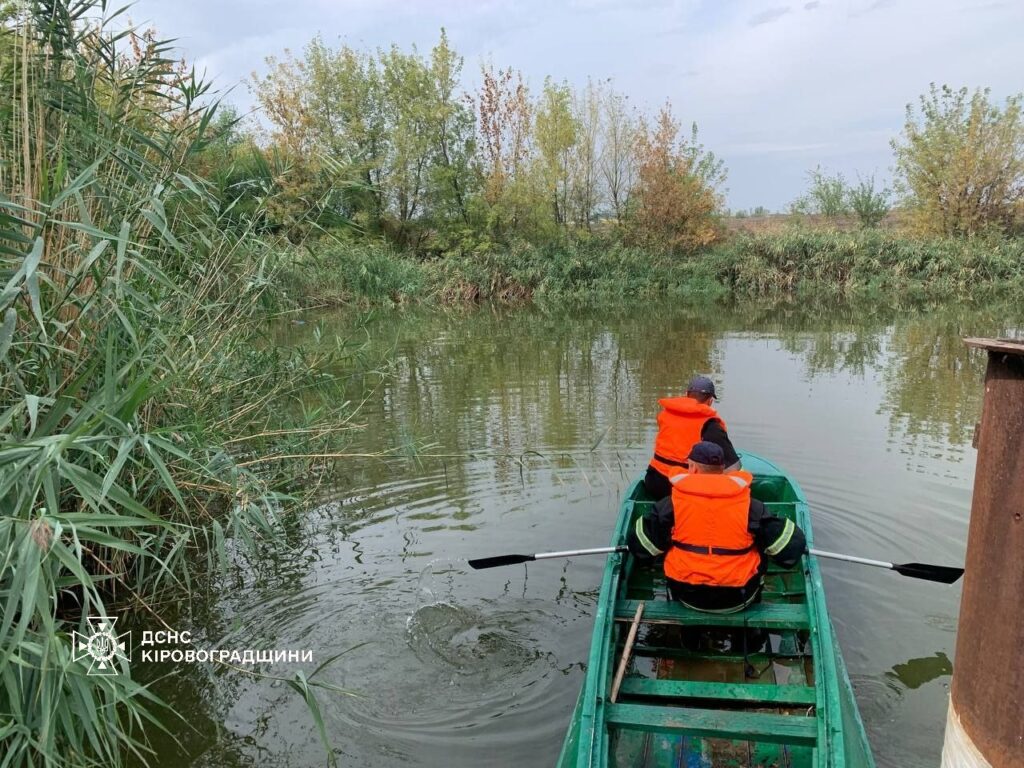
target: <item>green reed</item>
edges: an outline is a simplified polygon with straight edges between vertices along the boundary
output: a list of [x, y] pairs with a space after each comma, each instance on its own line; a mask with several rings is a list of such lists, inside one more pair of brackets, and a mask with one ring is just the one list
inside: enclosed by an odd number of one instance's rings
[[[227, 212], [208, 184], [190, 173], [190, 162], [203, 148], [214, 111], [207, 85], [172, 58], [170, 45], [122, 26], [104, 0], [56, 0], [30, 3], [0, 23], [0, 554], [0, 766], [120, 765], [130, 754], [146, 759], [146, 731], [171, 714], [123, 666], [117, 676], [88, 675], [85, 663], [73, 660], [72, 632], [88, 632], [87, 616], [140, 611], [159, 629], [158, 596], [188, 595], [197, 563], [217, 562], [230, 538], [251, 543], [275, 537], [294, 479], [320, 451], [337, 448], [337, 435], [353, 416], [337, 395], [337, 372], [351, 351], [269, 353], [261, 331], [279, 299], [273, 292], [279, 247], [255, 237], [234, 212]], [[300, 675], [293, 681], [319, 722], [310, 680]], [[311, 406], [309, 392], [325, 395]]]

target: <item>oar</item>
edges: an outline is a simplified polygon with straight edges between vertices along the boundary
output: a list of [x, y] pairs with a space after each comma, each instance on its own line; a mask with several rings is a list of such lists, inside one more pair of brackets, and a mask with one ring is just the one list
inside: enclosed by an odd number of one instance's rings
[[[889, 569], [908, 577], [950, 584], [955, 582], [964, 574], [964, 569], [944, 566], [916, 563], [898, 564], [812, 549], [808, 552], [816, 556]], [[530, 561], [619, 552], [624, 552], [629, 549], [624, 546], [619, 546], [528, 554], [510, 554], [469, 560], [468, 563], [472, 569], [484, 569], [524, 563]]]
[[502, 566], [518, 564], [537, 560], [562, 558], [586, 555], [605, 554], [628, 551], [628, 547], [624, 546], [606, 547], [553, 552], [538, 553], [525, 555], [521, 554], [509, 554], [486, 558], [472, 559], [467, 562], [472, 569], [484, 569]]
[[908, 577], [950, 584], [956, 582], [964, 572], [964, 568], [959, 568], [918, 563], [895, 564], [888, 562], [868, 559], [842, 554], [810, 549], [809, 553], [816, 556], [889, 569]]

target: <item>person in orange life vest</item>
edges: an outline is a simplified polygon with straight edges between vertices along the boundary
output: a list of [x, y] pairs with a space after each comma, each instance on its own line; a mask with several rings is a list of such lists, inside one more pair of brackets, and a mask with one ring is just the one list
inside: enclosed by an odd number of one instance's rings
[[644, 479], [645, 488], [649, 497], [653, 499], [661, 499], [672, 493], [669, 478], [686, 470], [686, 458], [694, 444], [700, 441], [713, 442], [721, 447], [725, 457], [725, 466], [730, 470], [740, 470], [740, 460], [728, 436], [725, 423], [710, 404], [717, 397], [713, 381], [705, 377], [697, 376], [690, 381], [685, 397], [667, 398], [658, 401], [663, 410], [659, 413], [658, 422], [659, 431], [655, 441], [654, 454]]
[[694, 609], [713, 612], [739, 611], [760, 600], [763, 577], [768, 558], [783, 568], [794, 568], [806, 548], [805, 534], [791, 521], [771, 515], [761, 502], [751, 497], [752, 474], [741, 471], [726, 471], [724, 451], [712, 442], [698, 442], [688, 455], [689, 471], [672, 477], [672, 494], [657, 503], [652, 511], [637, 520], [626, 539], [630, 552], [640, 560], [649, 560], [664, 555], [664, 569], [671, 597]]

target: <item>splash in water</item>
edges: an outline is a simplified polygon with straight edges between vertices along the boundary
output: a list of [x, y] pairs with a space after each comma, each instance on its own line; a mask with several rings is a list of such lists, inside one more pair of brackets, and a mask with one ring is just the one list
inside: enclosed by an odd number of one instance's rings
[[[457, 675], [477, 677], [477, 683], [491, 684], [520, 674], [533, 663], [545, 655], [537, 646], [536, 640], [528, 635], [530, 627], [529, 617], [516, 610], [493, 610], [495, 606], [486, 604], [476, 609], [445, 602], [438, 602], [418, 609], [407, 621], [407, 642], [421, 663], [436, 667], [439, 663]], [[488, 680], [480, 680], [481, 675]]]
[[418, 608], [445, 601], [453, 601], [453, 596], [456, 576], [466, 573], [468, 566], [465, 558], [440, 557], [432, 559], [420, 574], [417, 591], [418, 599]]

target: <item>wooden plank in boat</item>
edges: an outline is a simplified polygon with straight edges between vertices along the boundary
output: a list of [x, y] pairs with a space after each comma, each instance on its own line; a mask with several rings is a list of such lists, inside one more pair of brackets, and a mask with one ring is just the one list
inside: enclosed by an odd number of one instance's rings
[[[676, 602], [658, 601], [646, 603], [643, 623], [666, 623], [690, 626], [743, 627], [775, 629], [807, 629], [810, 625], [808, 609], [805, 603], [762, 603], [753, 606], [744, 611], [730, 614], [707, 613], [689, 609]], [[615, 612], [615, 620], [631, 621], [636, 611], [638, 601], [630, 600], [617, 601]]]
[[736, 711], [641, 705], [637, 704], [609, 704], [606, 709], [606, 723], [622, 728], [645, 731], [698, 735], [707, 737], [756, 742], [814, 746], [817, 739], [817, 722], [814, 716], [796, 716]]
[[641, 678], [625, 678], [620, 689], [620, 695], [723, 700], [750, 703], [805, 705], [813, 705], [816, 701], [815, 689], [809, 686], [723, 683]]

